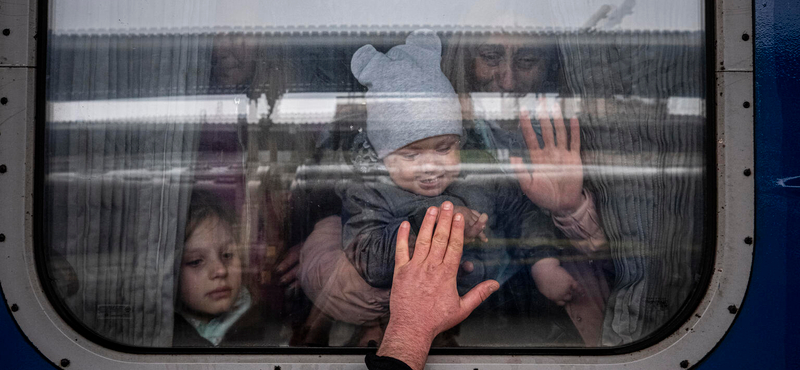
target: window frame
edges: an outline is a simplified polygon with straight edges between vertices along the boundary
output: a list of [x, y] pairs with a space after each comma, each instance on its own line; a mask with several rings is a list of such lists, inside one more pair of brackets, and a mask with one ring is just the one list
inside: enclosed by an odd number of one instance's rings
[[[716, 149], [708, 152], [709, 169], [717, 168], [717, 172], [708, 175], [708, 194], [716, 197], [716, 213], [710, 215], [716, 234], [715, 257], [705, 293], [695, 295], [687, 305], [688, 315], [678, 315], [650, 338], [618, 349], [601, 348], [537, 349], [469, 349], [469, 363], [480, 363], [482, 368], [559, 364], [582, 368], [626, 365], [644, 368], [673, 367], [684, 360], [694, 365], [703, 359], [723, 337], [733, 322], [745, 295], [752, 263], [752, 247], [743, 240], [754, 235], [754, 178], [743, 171], [754, 168], [753, 109], [744, 107], [743, 102], [753, 102], [753, 41], [742, 40], [742, 33], [752, 34], [753, 11], [751, 2], [742, 0], [707, 1], [707, 55], [709, 79], [715, 79], [707, 94], [716, 104], [708, 106], [709, 138], [715, 138]], [[0, 20], [29, 31], [0, 52], [9, 62], [0, 65], [0, 80], [14, 80], [2, 90], [10, 92], [7, 109], [0, 111], [0, 121], [5, 121], [0, 139], [0, 160], [9, 170], [0, 177], [0, 210], [0, 223], [6, 238], [0, 261], [0, 281], [8, 305], [16, 304], [20, 309], [12, 313], [19, 326], [34, 346], [54, 364], [66, 357], [73, 364], [94, 368], [162, 368], [166, 363], [182, 369], [215, 364], [222, 369], [238, 364], [243, 368], [263, 368], [265, 363], [283, 367], [295, 363], [316, 364], [324, 368], [335, 363], [362, 367], [365, 349], [261, 348], [228, 351], [224, 350], [145, 349], [134, 352], [123, 352], [75, 329], [50, 301], [37, 269], [38, 231], [42, 229], [38, 197], [42, 190], [43, 169], [30, 165], [43, 157], [42, 138], [44, 134], [43, 115], [36, 117], [36, 112], [44, 112], [44, 69], [48, 6], [47, 1], [27, 0], [28, 17], [0, 15]], [[463, 349], [436, 349], [429, 358], [429, 367], [437, 368], [465, 362]], [[38, 31], [38, 40], [28, 36]], [[9, 112], [21, 112], [11, 117]]]

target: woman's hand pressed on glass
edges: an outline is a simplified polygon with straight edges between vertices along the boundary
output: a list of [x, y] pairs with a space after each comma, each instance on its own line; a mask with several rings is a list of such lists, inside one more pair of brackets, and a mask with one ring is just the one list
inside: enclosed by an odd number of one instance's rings
[[583, 171], [580, 153], [580, 135], [578, 118], [569, 118], [569, 142], [566, 125], [560, 110], [556, 104], [551, 114], [546, 111], [544, 99], [540, 101], [537, 117], [540, 123], [544, 145], [540, 146], [527, 112], [520, 112], [520, 125], [528, 150], [531, 166], [525, 166], [522, 157], [513, 157], [509, 160], [515, 167], [515, 171], [523, 192], [538, 206], [549, 210], [556, 215], [564, 215], [573, 213], [583, 203]]

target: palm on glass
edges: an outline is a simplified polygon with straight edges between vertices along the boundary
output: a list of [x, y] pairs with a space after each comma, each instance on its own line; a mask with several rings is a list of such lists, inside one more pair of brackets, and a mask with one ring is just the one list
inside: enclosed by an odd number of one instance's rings
[[[574, 212], [582, 203], [583, 174], [582, 163], [580, 155], [580, 144], [579, 123], [577, 118], [569, 118], [569, 142], [566, 125], [557, 104], [552, 114], [544, 113], [546, 109], [539, 109], [538, 118], [540, 123], [544, 145], [540, 147], [527, 112], [520, 112], [520, 125], [528, 150], [532, 168], [524, 166], [522, 157], [513, 157], [509, 160], [515, 166], [515, 171], [521, 187], [530, 200], [540, 207], [547, 209], [556, 214], [569, 214]], [[544, 107], [542, 101], [539, 108]]]
[[465, 219], [463, 214], [455, 210], [452, 202], [444, 202], [441, 208], [429, 207], [416, 238], [413, 256], [409, 253], [410, 224], [406, 221], [402, 223], [398, 231], [396, 244], [395, 267], [390, 299], [390, 319], [382, 342], [377, 354], [401, 360], [415, 370], [423, 370], [432, 339], [438, 334], [462, 321], [493, 292], [499, 288], [499, 282], [490, 279], [479, 284], [463, 296], [459, 296], [457, 289], [457, 272], [461, 263], [464, 241]]

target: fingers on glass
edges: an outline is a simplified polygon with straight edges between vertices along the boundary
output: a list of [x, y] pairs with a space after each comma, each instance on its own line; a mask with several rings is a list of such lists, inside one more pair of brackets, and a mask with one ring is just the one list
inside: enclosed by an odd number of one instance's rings
[[554, 118], [553, 122], [555, 127], [556, 139], [556, 143], [557, 147], [563, 150], [567, 150], [567, 133], [565, 124], [563, 118], [559, 116]]
[[[539, 121], [542, 133], [542, 137], [544, 144], [542, 149], [546, 149], [555, 147], [567, 149], [568, 137], [573, 138], [569, 141], [570, 145], [570, 150], [575, 150], [571, 148], [579, 148], [579, 135], [572, 135], [573, 131], [578, 132], [572, 125], [578, 123], [576, 118], [570, 119], [570, 136], [567, 135], [567, 130], [560, 105], [559, 100], [549, 100], [540, 97], [536, 116]], [[540, 148], [537, 141], [537, 145], [533, 145], [529, 139], [529, 134], [525, 131], [530, 131], [530, 135], [535, 141], [535, 135], [532, 129], [528, 130], [523, 126], [523, 135], [530, 151]], [[572, 145], [577, 137], [578, 141], [577, 145]], [[522, 125], [523, 120], [521, 118], [520, 123]]]
[[409, 255], [409, 249], [408, 242], [410, 230], [410, 226], [409, 222], [405, 221], [401, 223], [398, 232], [396, 246], [395, 262], [395, 266], [398, 267], [404, 265], [408, 263], [410, 258]]
[[551, 148], [555, 145], [555, 141], [553, 131], [553, 126], [551, 120], [549, 116], [544, 115], [540, 117], [539, 121], [542, 133], [542, 137], [544, 142], [544, 146], [543, 149]]
[[429, 207], [424, 218], [418, 235], [415, 244], [414, 260], [424, 261], [427, 257], [431, 246], [431, 241], [439, 211], [438, 207]]
[[540, 146], [535, 133], [531, 125], [531, 122], [527, 111], [520, 111], [520, 127], [523, 133], [523, 137], [530, 152], [540, 150]]
[[467, 317], [473, 310], [490, 296], [494, 292], [499, 288], [499, 283], [494, 280], [488, 280], [479, 284], [461, 298], [462, 306], [461, 304], [463, 310], [461, 315], [462, 319]]
[[[441, 263], [447, 247], [448, 242], [451, 237], [450, 232], [451, 226], [453, 219], [454, 208], [452, 202], [444, 202], [441, 207], [438, 223], [435, 230], [432, 243], [429, 254], [429, 258], [432, 263]], [[459, 215], [463, 224], [463, 215], [459, 213]]]
[[463, 249], [464, 237], [464, 230], [465, 224], [463, 215], [457, 214], [453, 218], [452, 225], [448, 228], [450, 232], [449, 235], [449, 240], [445, 247], [446, 253], [444, 256], [443, 263], [451, 266], [456, 270], [460, 264]]
[[570, 118], [570, 151], [580, 152], [580, 138], [579, 121], [577, 117], [572, 117], [574, 118]]

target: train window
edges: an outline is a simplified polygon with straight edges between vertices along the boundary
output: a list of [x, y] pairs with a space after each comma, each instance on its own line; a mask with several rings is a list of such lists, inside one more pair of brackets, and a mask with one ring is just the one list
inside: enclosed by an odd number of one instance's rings
[[87, 337], [122, 348], [215, 347], [367, 347], [380, 343], [387, 320], [397, 226], [407, 220], [416, 228], [425, 209], [450, 200], [470, 224], [457, 286], [462, 293], [484, 279], [497, 279], [502, 287], [464, 322], [436, 337], [433, 348], [525, 349], [621, 348], [672, 332], [664, 329], [702, 296], [714, 253], [714, 178], [708, 171], [714, 148], [706, 106], [709, 84], [705, 1], [473, 1], [333, 2], [301, 0], [279, 4], [247, 0], [187, 2], [81, 1], [53, 0], [49, 6], [46, 70], [41, 236], [38, 248], [41, 278], [61, 316]]

